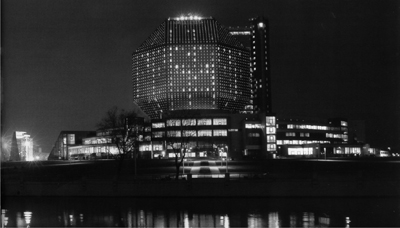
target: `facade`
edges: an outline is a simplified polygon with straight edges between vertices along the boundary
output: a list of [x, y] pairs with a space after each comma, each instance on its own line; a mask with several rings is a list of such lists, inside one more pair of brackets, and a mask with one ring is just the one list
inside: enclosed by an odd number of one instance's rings
[[249, 67], [251, 86], [251, 99], [245, 108], [244, 113], [261, 113], [259, 112], [270, 114], [272, 113], [271, 88], [270, 63], [269, 52], [269, 25], [268, 20], [262, 17], [259, 17], [250, 19], [250, 26], [246, 27], [229, 27], [230, 34], [242, 42], [249, 52], [250, 56], [249, 63]]
[[227, 111], [192, 110], [190, 111], [173, 111], [169, 116], [165, 116], [161, 119], [153, 119], [149, 129], [152, 135], [148, 135], [140, 145], [139, 150], [144, 154], [150, 154], [154, 158], [172, 158], [176, 156], [174, 148], [179, 148], [186, 151], [186, 156], [191, 158], [212, 157], [229, 157], [235, 159], [240, 159], [247, 156], [262, 156], [267, 157], [268, 155], [262, 151], [261, 146], [265, 129], [273, 128], [269, 132], [271, 139], [269, 142], [271, 152], [275, 151], [276, 147], [274, 117], [269, 122], [272, 127], [261, 127], [261, 122], [266, 122], [259, 119], [264, 117], [253, 114], [233, 114]]
[[70, 159], [70, 156], [69, 149], [77, 145], [81, 145], [82, 143], [83, 138], [95, 136], [97, 132], [93, 131], [62, 131], [57, 138], [55, 144], [52, 149], [48, 157], [48, 160], [66, 160]]
[[251, 85], [249, 67], [249, 52], [243, 45], [232, 36], [226, 28], [221, 26], [214, 18], [186, 17], [180, 18], [170, 18], [163, 22], [135, 52], [132, 57], [133, 62], [132, 69], [133, 97], [135, 103], [149, 116], [153, 119], [161, 118], [166, 111], [203, 109], [216, 110], [227, 110], [235, 112], [241, 111], [251, 98]]
[[[107, 159], [112, 158], [121, 154], [123, 150], [122, 148], [118, 148], [118, 142], [116, 142], [122, 138], [123, 133], [126, 129], [125, 126], [117, 129], [107, 129], [95, 131], [62, 131], [59, 135], [53, 148], [49, 156], [48, 160], [77, 160], [100, 159]], [[142, 142], [145, 136], [144, 131], [145, 127], [144, 118], [138, 117], [134, 118], [126, 118], [125, 123], [129, 125], [130, 131], [129, 135], [133, 143], [126, 143], [133, 146], [133, 150], [136, 151], [139, 149], [139, 143]], [[133, 153], [128, 153], [127, 157], [133, 157]]]

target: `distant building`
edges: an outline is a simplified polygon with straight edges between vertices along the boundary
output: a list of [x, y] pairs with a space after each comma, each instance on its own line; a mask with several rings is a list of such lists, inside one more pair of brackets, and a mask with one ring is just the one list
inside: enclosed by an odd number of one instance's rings
[[[77, 160], [102, 159], [112, 158], [122, 153], [117, 146], [116, 139], [121, 137], [119, 129], [104, 129], [106, 130], [90, 131], [62, 131], [59, 135], [53, 148], [49, 156], [48, 160]], [[143, 141], [144, 118], [137, 117], [131, 125], [135, 125], [137, 128], [137, 138], [133, 140]], [[139, 145], [138, 143], [134, 151], [138, 151]], [[133, 153], [127, 155], [132, 157]]]
[[77, 145], [81, 145], [83, 140], [83, 138], [91, 137], [96, 135], [96, 131], [62, 131], [57, 138], [55, 144], [52, 149], [48, 157], [48, 160], [68, 160], [70, 157], [69, 148]]
[[30, 161], [34, 160], [33, 151], [34, 146], [32, 138], [25, 132], [20, 131], [16, 131], [13, 135], [11, 146], [10, 159], [12, 161]]

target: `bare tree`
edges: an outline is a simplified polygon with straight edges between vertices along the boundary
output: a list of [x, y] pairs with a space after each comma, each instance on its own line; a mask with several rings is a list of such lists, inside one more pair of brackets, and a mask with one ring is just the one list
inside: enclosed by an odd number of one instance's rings
[[[143, 127], [143, 118], [137, 117], [137, 114], [133, 111], [126, 111], [115, 106], [109, 109], [106, 113], [105, 117], [101, 121], [97, 123], [98, 130], [105, 131], [117, 148], [119, 153], [117, 157], [120, 161], [120, 165], [122, 162], [129, 154], [133, 157], [135, 161], [135, 177], [136, 175], [136, 161], [138, 153], [137, 146], [137, 142], [140, 140], [139, 137]], [[119, 173], [121, 166], [119, 166], [118, 174]]]
[[197, 132], [195, 128], [196, 126], [196, 119], [190, 117], [179, 111], [179, 114], [175, 117], [170, 115], [166, 123], [167, 127], [166, 138], [167, 149], [171, 149], [175, 156], [175, 164], [176, 170], [175, 179], [179, 179], [180, 169], [187, 154], [191, 148], [196, 146], [193, 140], [197, 136]]

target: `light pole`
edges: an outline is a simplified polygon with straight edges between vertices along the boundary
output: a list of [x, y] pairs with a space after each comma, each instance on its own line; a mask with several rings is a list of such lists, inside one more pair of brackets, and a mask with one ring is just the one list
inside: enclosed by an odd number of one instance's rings
[[228, 146], [226, 146], [226, 173], [228, 173]]

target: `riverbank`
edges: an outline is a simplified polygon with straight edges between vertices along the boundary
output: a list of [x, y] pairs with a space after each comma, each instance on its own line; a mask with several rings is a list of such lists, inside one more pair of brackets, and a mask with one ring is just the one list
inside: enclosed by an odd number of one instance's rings
[[400, 197], [400, 180], [370, 180], [353, 178], [344, 180], [340, 179], [335, 180], [319, 178], [308, 179], [274, 179], [276, 178], [248, 179], [209, 178], [178, 180], [95, 180], [84, 180], [72, 182], [34, 182], [16, 181], [5, 183], [2, 187], [2, 196], [110, 196], [155, 197]]
[[[400, 197], [400, 164], [396, 161], [363, 162], [357, 161], [337, 161], [331, 162], [270, 160], [272, 161], [237, 161], [229, 163], [229, 175], [224, 173], [219, 175], [206, 174], [200, 175], [187, 174], [193, 164], [188, 163], [180, 180], [175, 180], [171, 178], [174, 174], [173, 162], [165, 162], [159, 161], [143, 163], [137, 167], [138, 176], [133, 175], [134, 168], [129, 161], [119, 169], [116, 162], [76, 163], [45, 164], [34, 166], [26, 166], [2, 168], [2, 196], [60, 196], [141, 197]], [[222, 165], [217, 168], [223, 171], [227, 168]]]

